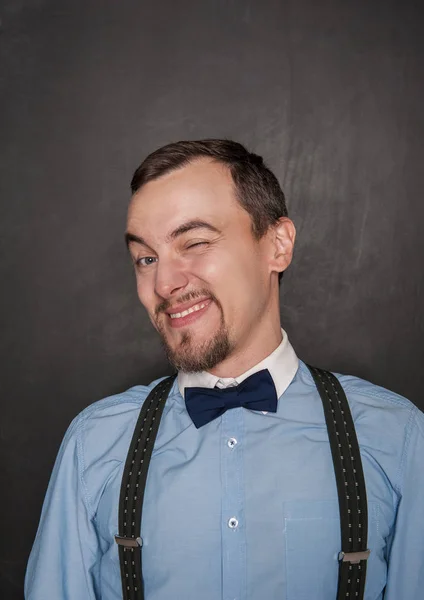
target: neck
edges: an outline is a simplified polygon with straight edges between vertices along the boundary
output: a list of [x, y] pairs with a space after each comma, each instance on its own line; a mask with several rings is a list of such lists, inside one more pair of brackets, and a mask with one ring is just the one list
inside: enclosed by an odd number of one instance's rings
[[259, 363], [272, 353], [280, 344], [282, 340], [282, 336], [280, 318], [279, 317], [267, 323], [258, 322], [257, 326], [249, 331], [243, 339], [239, 340], [235, 349], [227, 358], [214, 368], [210, 370], [210, 373], [218, 377], [224, 378], [231, 377], [238, 377]]

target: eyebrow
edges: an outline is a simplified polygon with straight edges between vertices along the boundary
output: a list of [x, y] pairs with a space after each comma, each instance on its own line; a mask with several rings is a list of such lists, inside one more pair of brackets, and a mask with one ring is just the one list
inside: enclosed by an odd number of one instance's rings
[[[215, 233], [222, 233], [219, 229], [207, 222], [197, 219], [195, 220], [191, 220], [183, 223], [174, 230], [169, 234], [167, 235], [166, 240], [167, 242], [172, 241], [187, 232], [196, 229], [207, 229]], [[130, 232], [126, 232], [125, 239], [127, 247], [133, 242], [144, 246], [149, 247], [146, 241], [141, 237], [134, 234]]]

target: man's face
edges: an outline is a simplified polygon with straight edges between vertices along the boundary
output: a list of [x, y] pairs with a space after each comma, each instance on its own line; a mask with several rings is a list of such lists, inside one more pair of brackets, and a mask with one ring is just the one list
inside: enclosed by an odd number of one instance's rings
[[138, 295], [161, 339], [169, 361], [178, 370], [193, 372], [212, 369], [233, 353], [242, 353], [254, 339], [254, 333], [269, 311], [270, 289], [266, 237], [257, 242], [252, 234], [250, 215], [237, 202], [231, 175], [225, 166], [205, 159], [201, 159], [146, 184], [132, 198], [128, 213], [129, 248], [135, 267]]

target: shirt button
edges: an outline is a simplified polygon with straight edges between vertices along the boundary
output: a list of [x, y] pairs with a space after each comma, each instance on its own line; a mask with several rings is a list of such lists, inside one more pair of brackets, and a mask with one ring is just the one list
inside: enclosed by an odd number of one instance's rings
[[238, 520], [234, 517], [233, 517], [229, 519], [228, 523], [228, 527], [232, 529], [234, 529], [238, 527]]
[[232, 438], [234, 437], [228, 439], [227, 444], [230, 449], [233, 449], [236, 445], [238, 443], [236, 438]]

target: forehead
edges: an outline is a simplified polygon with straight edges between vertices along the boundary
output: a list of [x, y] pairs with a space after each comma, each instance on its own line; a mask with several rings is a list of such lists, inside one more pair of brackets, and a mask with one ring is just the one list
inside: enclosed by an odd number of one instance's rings
[[144, 185], [132, 198], [128, 212], [128, 229], [132, 231], [142, 229], [146, 234], [151, 232], [159, 235], [179, 225], [181, 221], [197, 218], [209, 221], [219, 227], [223, 227], [230, 220], [247, 218], [250, 222], [249, 216], [235, 198], [234, 184], [230, 172], [226, 166], [210, 160], [201, 159], [165, 175]]

